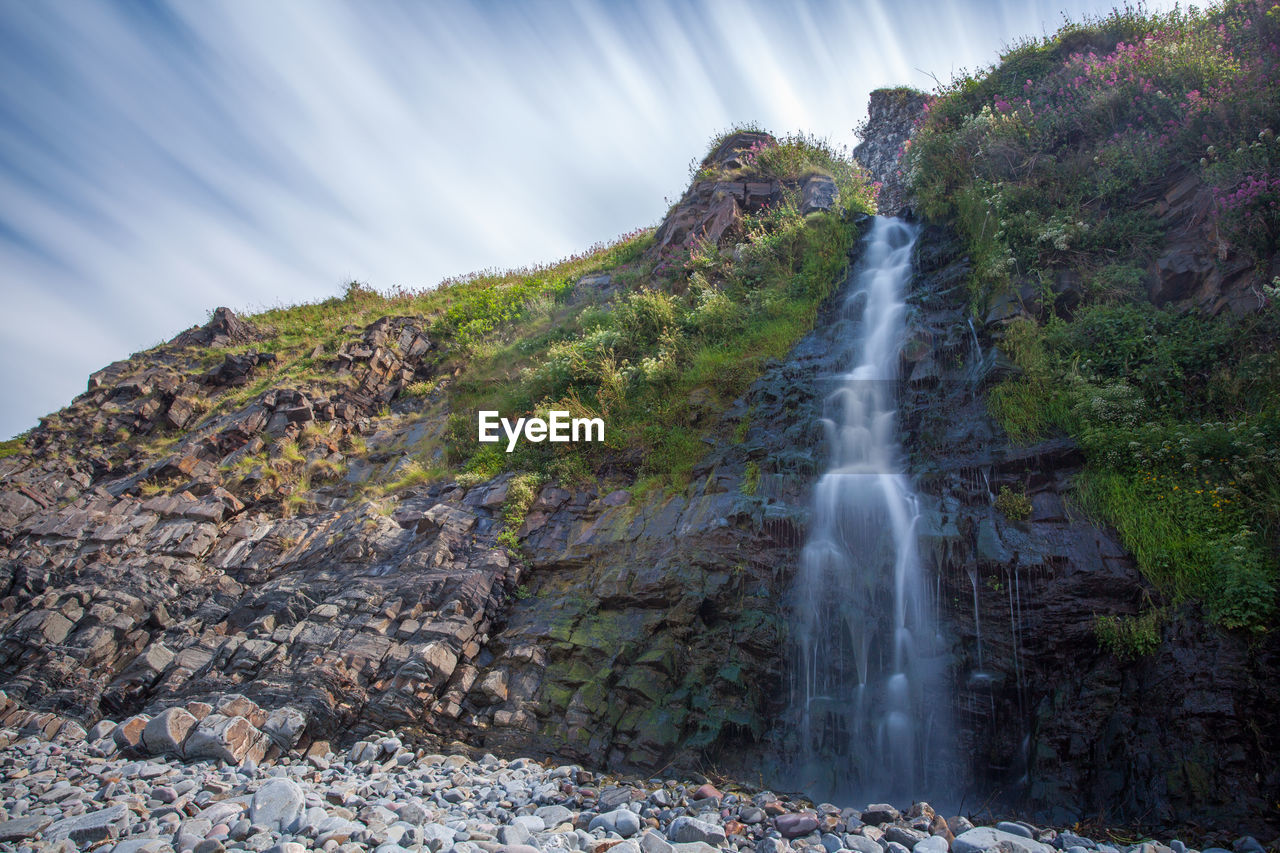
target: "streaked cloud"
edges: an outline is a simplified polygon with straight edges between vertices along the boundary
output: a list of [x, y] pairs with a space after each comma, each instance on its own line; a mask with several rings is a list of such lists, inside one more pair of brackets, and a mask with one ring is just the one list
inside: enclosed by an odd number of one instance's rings
[[[613, 2], [336, 3], [326, 0], [100, 3], [0, 1], [0, 360], [0, 434], [11, 435], [67, 402], [96, 368], [168, 337], [225, 303], [239, 310], [327, 297], [353, 278], [380, 288], [429, 286], [449, 274], [553, 259], [659, 218], [687, 181], [687, 166], [718, 130], [752, 119], [778, 132], [807, 130], [850, 145], [870, 89], [904, 82], [928, 89], [960, 68], [987, 65], [1003, 45], [1057, 28], [1062, 10], [1057, 2], [895, 2], [803, 3], [652, 0]], [[1073, 0], [1065, 10], [1074, 17], [1107, 9], [1108, 3]]]

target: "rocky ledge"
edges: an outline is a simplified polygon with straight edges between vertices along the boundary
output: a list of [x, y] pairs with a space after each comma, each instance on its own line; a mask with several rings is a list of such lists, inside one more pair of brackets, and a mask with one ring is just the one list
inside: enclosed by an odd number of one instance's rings
[[[767, 791], [721, 790], [706, 780], [621, 779], [599, 776], [576, 765], [548, 766], [528, 758], [509, 760], [429, 753], [412, 747], [393, 732], [377, 734], [336, 755], [322, 742], [262, 764], [248, 758], [238, 765], [214, 757], [186, 764], [164, 758], [138, 758], [117, 734], [122, 726], [105, 722], [87, 734], [73, 724], [63, 725], [51, 740], [7, 726], [0, 732], [0, 850], [96, 850], [105, 853], [217, 853], [223, 849], [299, 853], [305, 850], [452, 853], [733, 853], [750, 849], [754, 853], [1027, 853], [1189, 853], [1183, 841], [1118, 846], [1015, 821], [977, 827], [965, 816], [944, 817], [924, 802], [903, 811], [886, 803], [856, 809], [796, 800]], [[1234, 843], [1234, 853], [1264, 853], [1257, 839], [1242, 837]], [[1230, 853], [1217, 847], [1202, 853]]]

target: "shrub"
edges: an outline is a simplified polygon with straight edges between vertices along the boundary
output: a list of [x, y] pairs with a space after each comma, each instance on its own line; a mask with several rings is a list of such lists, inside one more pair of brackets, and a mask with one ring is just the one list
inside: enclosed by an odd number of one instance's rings
[[1095, 617], [1094, 630], [1101, 648], [1122, 660], [1136, 660], [1154, 653], [1161, 641], [1160, 630], [1164, 615], [1158, 610], [1152, 609], [1136, 616], [1099, 615]]
[[1025, 493], [1015, 492], [1007, 485], [1002, 485], [999, 493], [995, 500], [995, 507], [1011, 520], [1022, 521], [1030, 517], [1032, 510], [1032, 503]]

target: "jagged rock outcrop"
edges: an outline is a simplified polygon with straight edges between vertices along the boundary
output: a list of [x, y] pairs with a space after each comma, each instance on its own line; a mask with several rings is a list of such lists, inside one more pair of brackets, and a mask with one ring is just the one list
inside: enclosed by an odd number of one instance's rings
[[863, 141], [853, 149], [853, 157], [867, 170], [874, 181], [879, 184], [878, 207], [882, 215], [901, 216], [909, 206], [907, 195], [907, 181], [901, 167], [901, 161], [916, 122], [921, 116], [929, 99], [924, 93], [905, 88], [878, 89], [871, 93], [868, 109], [868, 120], [858, 130]]
[[659, 256], [692, 249], [702, 243], [721, 246], [740, 234], [739, 224], [744, 213], [756, 213], [767, 206], [780, 203], [785, 189], [798, 194], [801, 213], [831, 210], [839, 199], [836, 184], [830, 176], [821, 174], [808, 175], [797, 181], [782, 181], [760, 176], [753, 166], [754, 156], [761, 150], [777, 144], [768, 133], [741, 131], [726, 136], [702, 161], [699, 175], [666, 217], [655, 234], [653, 252]]

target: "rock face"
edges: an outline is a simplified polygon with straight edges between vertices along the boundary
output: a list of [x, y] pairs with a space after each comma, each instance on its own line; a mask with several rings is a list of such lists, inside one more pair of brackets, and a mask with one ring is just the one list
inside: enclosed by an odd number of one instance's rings
[[[921, 236], [904, 373], [909, 376], [900, 414], [922, 501], [921, 550], [940, 576], [942, 604], [955, 638], [955, 717], [962, 753], [973, 757], [967, 772], [978, 789], [1014, 791], [1021, 807], [1063, 823], [1087, 816], [1156, 823], [1191, 820], [1220, 825], [1263, 814], [1263, 803], [1280, 791], [1276, 757], [1280, 755], [1280, 688], [1269, 674], [1280, 661], [1280, 646], [1273, 637], [1257, 642], [1210, 627], [1189, 607], [1170, 620], [1157, 654], [1140, 662], [1123, 663], [1100, 649], [1092, 626], [1096, 614], [1137, 614], [1148, 587], [1112, 533], [1092, 526], [1072, 505], [1071, 484], [1084, 459], [1069, 440], [1059, 437], [1028, 447], [1013, 446], [987, 416], [982, 395], [1009, 367], [990, 343], [978, 344], [1005, 321], [997, 314], [972, 330], [965, 316], [967, 263], [954, 240], [936, 228]], [[1029, 495], [1032, 511], [1026, 520], [1012, 521], [992, 506], [1002, 485]]]
[[900, 216], [908, 209], [907, 182], [901, 170], [901, 160], [912, 134], [916, 121], [920, 118], [929, 99], [924, 93], [904, 88], [874, 90], [870, 95], [867, 122], [857, 130], [863, 140], [853, 151], [854, 157], [880, 186], [878, 197], [878, 208], [883, 215]]

